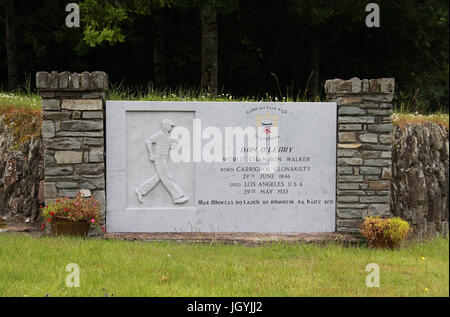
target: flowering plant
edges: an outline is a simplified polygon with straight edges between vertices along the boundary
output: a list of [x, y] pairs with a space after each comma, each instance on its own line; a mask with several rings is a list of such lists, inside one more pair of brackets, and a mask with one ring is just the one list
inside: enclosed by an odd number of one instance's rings
[[75, 222], [80, 221], [85, 221], [97, 226], [99, 225], [101, 218], [101, 206], [99, 202], [93, 198], [86, 198], [82, 196], [81, 192], [78, 192], [75, 198], [59, 198], [53, 203], [46, 206], [42, 209], [41, 213], [46, 222], [51, 222], [54, 217], [60, 217], [68, 219]]

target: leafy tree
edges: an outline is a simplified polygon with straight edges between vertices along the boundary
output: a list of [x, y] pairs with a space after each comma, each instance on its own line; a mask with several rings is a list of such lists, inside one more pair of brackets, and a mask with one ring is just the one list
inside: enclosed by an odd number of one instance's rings
[[[213, 91], [221, 87], [234, 95], [297, 96], [308, 88], [309, 97], [313, 97], [322, 92], [323, 80], [330, 78], [349, 78], [355, 76], [363, 78], [396, 77], [396, 103], [408, 103], [410, 110], [431, 111], [448, 107], [449, 64], [448, 59], [448, 0], [380, 0], [381, 28], [367, 28], [365, 24], [367, 1], [357, 0], [264, 0], [81, 0], [81, 28], [66, 28], [65, 23], [65, 0], [0, 0], [0, 84], [8, 83], [11, 89], [40, 70], [105, 70], [110, 76], [112, 82], [123, 81], [128, 85], [144, 85], [150, 77], [158, 84], [172, 87], [201, 85]], [[14, 14], [9, 9], [12, 3]], [[8, 22], [5, 26], [7, 10]]]
[[170, 7], [172, 0], [132, 0], [120, 1], [98, 0], [85, 0], [80, 3], [80, 9], [82, 12], [82, 21], [84, 22], [83, 41], [93, 48], [104, 42], [108, 43], [112, 46], [125, 41], [127, 36], [126, 31], [140, 16], [152, 16], [153, 54], [153, 70], [155, 81], [161, 85], [165, 83], [164, 39], [163, 29], [164, 17], [163, 7]]
[[412, 1], [404, 0], [398, 0], [392, 3], [392, 10], [396, 10], [401, 18], [393, 19], [394, 27], [397, 43], [391, 42], [397, 51], [396, 62], [395, 66], [397, 70], [397, 77], [400, 89], [404, 92], [402, 97], [407, 97], [414, 110], [422, 111], [443, 109], [448, 111], [449, 87], [449, 23], [448, 19], [449, 9], [449, 2], [445, 0], [430, 0], [425, 2], [417, 0]]
[[84, 40], [89, 46], [94, 47], [104, 42], [114, 45], [119, 42], [124, 42], [126, 38], [123, 25], [133, 23], [138, 16], [144, 16], [149, 15], [156, 9], [168, 4], [168, 2], [161, 0], [127, 0], [123, 1], [97, 0], [83, 0], [80, 4], [81, 17], [84, 25]]
[[228, 0], [202, 0], [198, 1], [194, 1], [192, 4], [200, 6], [201, 28], [201, 86], [211, 92], [216, 93], [218, 89], [218, 28], [217, 17], [218, 13], [228, 14], [234, 11], [238, 6], [237, 2]]
[[355, 24], [362, 24], [365, 19], [365, 6], [368, 1], [358, 0], [341, 0], [337, 1], [317, 0], [289, 0], [288, 4], [292, 12], [296, 14], [296, 20], [301, 30], [307, 34], [307, 47], [309, 48], [308, 63], [310, 72], [309, 93], [310, 96], [319, 96], [321, 88], [320, 71], [323, 58], [323, 52], [338, 41], [356, 29]]
[[7, 60], [8, 84], [8, 89], [11, 90], [16, 89], [18, 85], [18, 76], [17, 55], [16, 32], [15, 7], [13, 0], [1, 0], [0, 5], [2, 5], [4, 9], [4, 17], [0, 20], [4, 22], [5, 30], [5, 43]]
[[138, 16], [152, 15], [154, 19], [152, 32], [154, 41], [153, 48], [154, 78], [161, 82], [165, 76], [164, 72], [163, 33], [163, 13], [161, 9], [165, 7], [176, 7], [184, 9], [200, 7], [201, 27], [201, 85], [211, 91], [217, 91], [218, 81], [218, 66], [217, 13], [229, 13], [237, 8], [237, 0], [198, 0], [192, 1], [182, 0], [178, 1], [172, 0], [154, 0], [150, 1], [140, 0], [115, 1], [101, 0], [84, 0], [80, 6], [84, 16], [82, 19], [85, 23], [83, 40], [93, 48], [103, 42], [107, 42], [112, 45], [125, 41], [126, 37], [124, 30], [125, 24], [132, 24]]

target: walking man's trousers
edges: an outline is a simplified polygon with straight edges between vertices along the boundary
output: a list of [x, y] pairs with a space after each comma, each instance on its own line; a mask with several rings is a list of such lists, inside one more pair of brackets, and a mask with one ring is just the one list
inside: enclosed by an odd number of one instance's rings
[[168, 157], [156, 156], [154, 161], [156, 169], [156, 174], [142, 183], [139, 187], [139, 189], [144, 196], [149, 193], [155, 185], [156, 185], [161, 181], [172, 197], [173, 200], [177, 199], [183, 196], [183, 194], [181, 190], [175, 182], [173, 177], [170, 173], [168, 167]]

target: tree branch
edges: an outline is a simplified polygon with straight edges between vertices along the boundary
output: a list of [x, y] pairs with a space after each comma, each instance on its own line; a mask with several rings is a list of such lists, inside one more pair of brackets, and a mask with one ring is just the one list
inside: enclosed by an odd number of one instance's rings
[[325, 42], [323, 47], [326, 47], [331, 45], [338, 41], [341, 37], [342, 39], [342, 34], [339, 34], [329, 40]]

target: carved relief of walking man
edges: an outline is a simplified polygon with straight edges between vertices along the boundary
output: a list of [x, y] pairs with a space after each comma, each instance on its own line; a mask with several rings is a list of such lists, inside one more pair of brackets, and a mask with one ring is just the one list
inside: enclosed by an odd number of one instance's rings
[[[154, 162], [156, 170], [156, 174], [141, 184], [136, 190], [137, 197], [140, 203], [144, 203], [143, 198], [148, 193], [161, 181], [172, 197], [174, 204], [180, 204], [186, 202], [189, 198], [182, 191], [176, 183], [173, 177], [169, 171], [168, 161], [171, 147], [176, 142], [170, 138], [170, 132], [175, 125], [170, 119], [164, 119], [161, 123], [161, 130], [152, 135], [146, 142], [147, 149], [149, 153], [149, 158], [151, 162]], [[155, 151], [153, 151], [153, 144], [155, 144]]]

